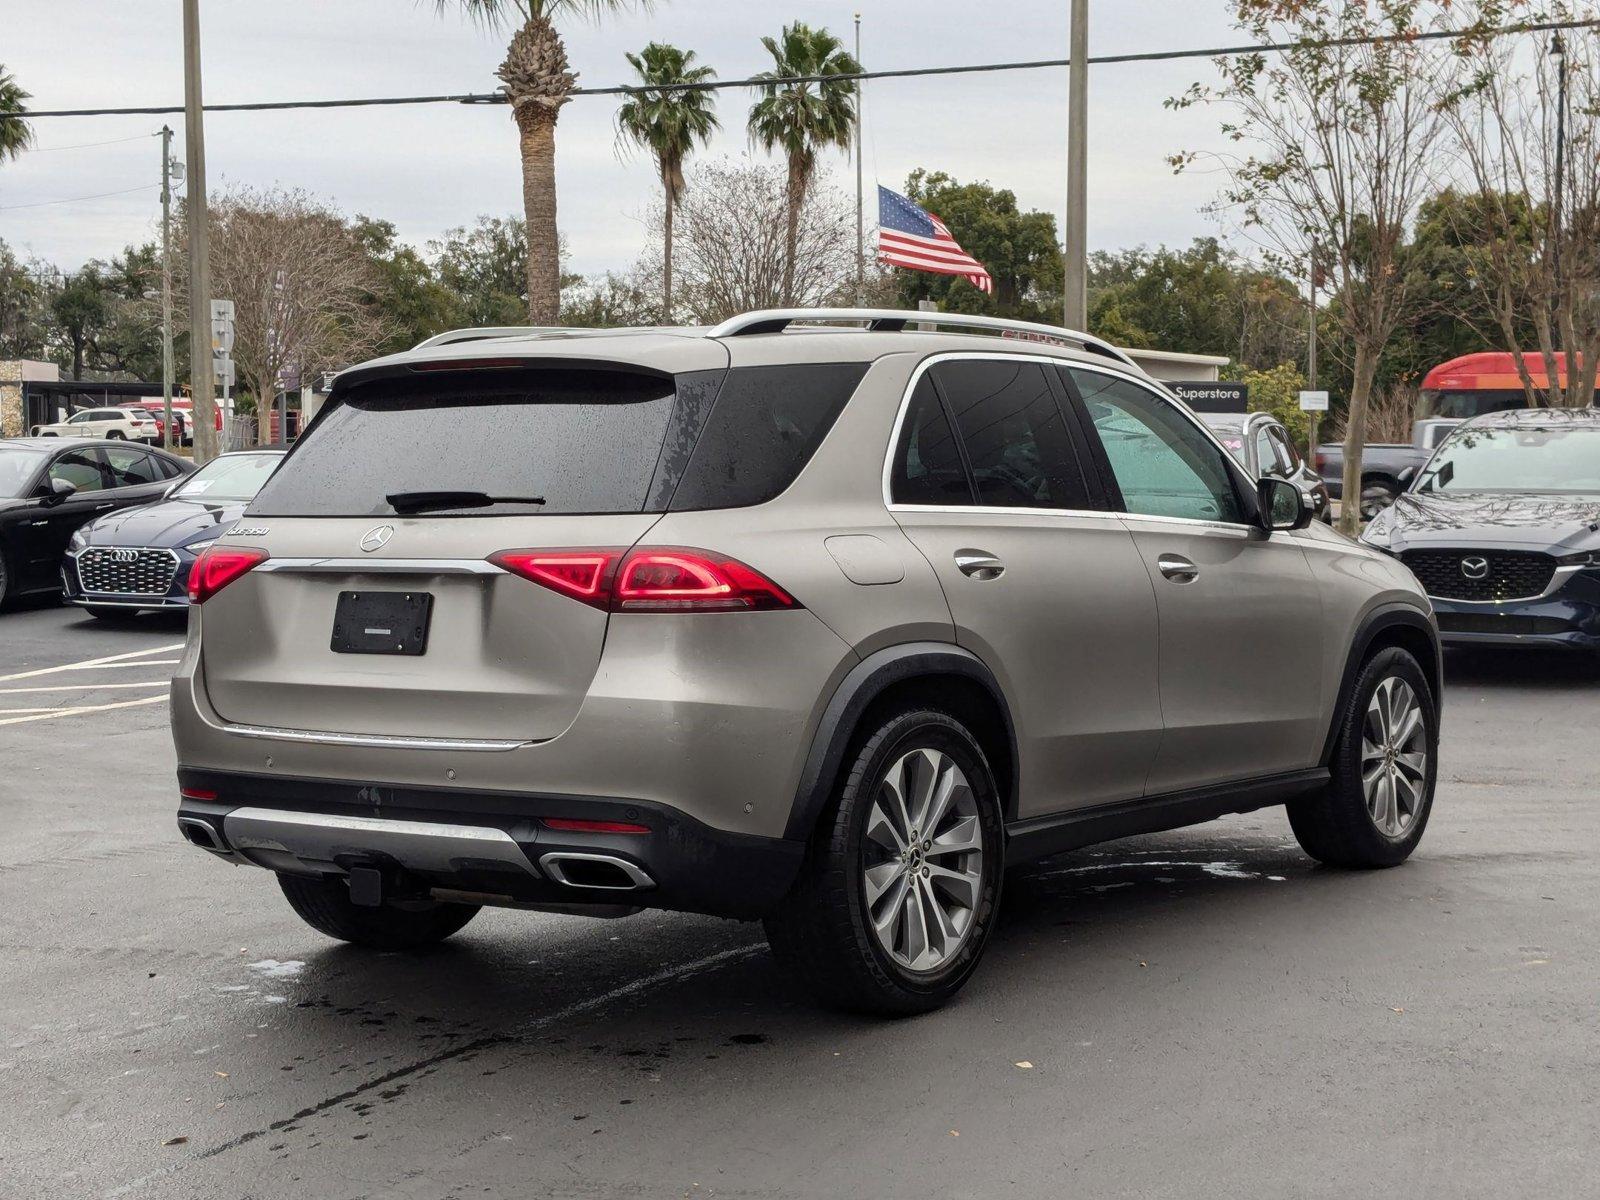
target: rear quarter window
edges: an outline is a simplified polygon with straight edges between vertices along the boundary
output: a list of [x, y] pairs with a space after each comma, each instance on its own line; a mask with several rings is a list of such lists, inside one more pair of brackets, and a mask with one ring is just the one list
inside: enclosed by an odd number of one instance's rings
[[672, 511], [745, 507], [771, 501], [790, 486], [814, 454], [866, 372], [866, 363], [832, 363], [730, 368], [671, 502]]

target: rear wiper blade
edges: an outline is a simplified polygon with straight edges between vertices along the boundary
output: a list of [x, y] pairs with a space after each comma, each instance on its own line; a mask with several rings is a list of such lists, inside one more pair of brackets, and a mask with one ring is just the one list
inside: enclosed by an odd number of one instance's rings
[[479, 491], [413, 491], [388, 494], [384, 498], [398, 514], [411, 515], [434, 511], [463, 508], [481, 508], [504, 504], [545, 505], [544, 497], [527, 497], [493, 496]]

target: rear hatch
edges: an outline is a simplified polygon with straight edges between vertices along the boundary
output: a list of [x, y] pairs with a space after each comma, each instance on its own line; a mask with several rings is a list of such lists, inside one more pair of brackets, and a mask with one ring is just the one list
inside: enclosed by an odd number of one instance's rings
[[[555, 738], [574, 720], [600, 659], [608, 613], [502, 570], [488, 559], [505, 550], [632, 547], [660, 517], [723, 373], [726, 353], [715, 341], [672, 339], [664, 370], [618, 361], [525, 359], [384, 368], [343, 384], [246, 514], [218, 545], [260, 547], [270, 556], [205, 601], [202, 610], [202, 670], [208, 697], [219, 716], [238, 724], [344, 733], [524, 741]], [[423, 493], [477, 493], [471, 496], [416, 498]]]

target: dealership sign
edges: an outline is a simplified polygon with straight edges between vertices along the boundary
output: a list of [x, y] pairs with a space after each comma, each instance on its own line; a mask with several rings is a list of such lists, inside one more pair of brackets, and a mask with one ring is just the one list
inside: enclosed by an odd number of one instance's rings
[[1242, 413], [1248, 410], [1248, 385], [1244, 383], [1209, 381], [1171, 381], [1165, 385], [1195, 412], [1214, 413]]

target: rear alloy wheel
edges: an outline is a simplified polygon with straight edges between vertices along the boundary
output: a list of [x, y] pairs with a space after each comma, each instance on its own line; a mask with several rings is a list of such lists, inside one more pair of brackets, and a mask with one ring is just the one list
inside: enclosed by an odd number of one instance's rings
[[930, 1011], [950, 999], [975, 969], [994, 922], [999, 897], [1002, 841], [1000, 809], [991, 771], [980, 747], [967, 729], [947, 713], [921, 709], [892, 714], [860, 744], [846, 764], [840, 791], [821, 819], [795, 887], [765, 926], [776, 957], [827, 1006], [888, 1016]]
[[1374, 480], [1363, 483], [1360, 498], [1360, 514], [1363, 521], [1370, 521], [1385, 509], [1393, 505], [1399, 494], [1398, 488], [1386, 481]]
[[119, 430], [114, 429], [108, 431], [106, 435], [108, 440], [125, 440], [125, 436], [123, 432]]
[[398, 950], [418, 948], [438, 942], [457, 932], [480, 911], [479, 906], [431, 901], [388, 902], [376, 907], [355, 905], [350, 899], [348, 886], [342, 878], [308, 877], [279, 873], [278, 882], [291, 907], [311, 927], [331, 937], [375, 949]]
[[1404, 861], [1419, 843], [1430, 812], [1436, 779], [1437, 719], [1431, 689], [1415, 659], [1403, 649], [1380, 650], [1361, 670], [1341, 718], [1330, 783], [1321, 794], [1292, 802], [1287, 808], [1293, 830], [1304, 851], [1328, 865], [1359, 868], [1388, 867]]

